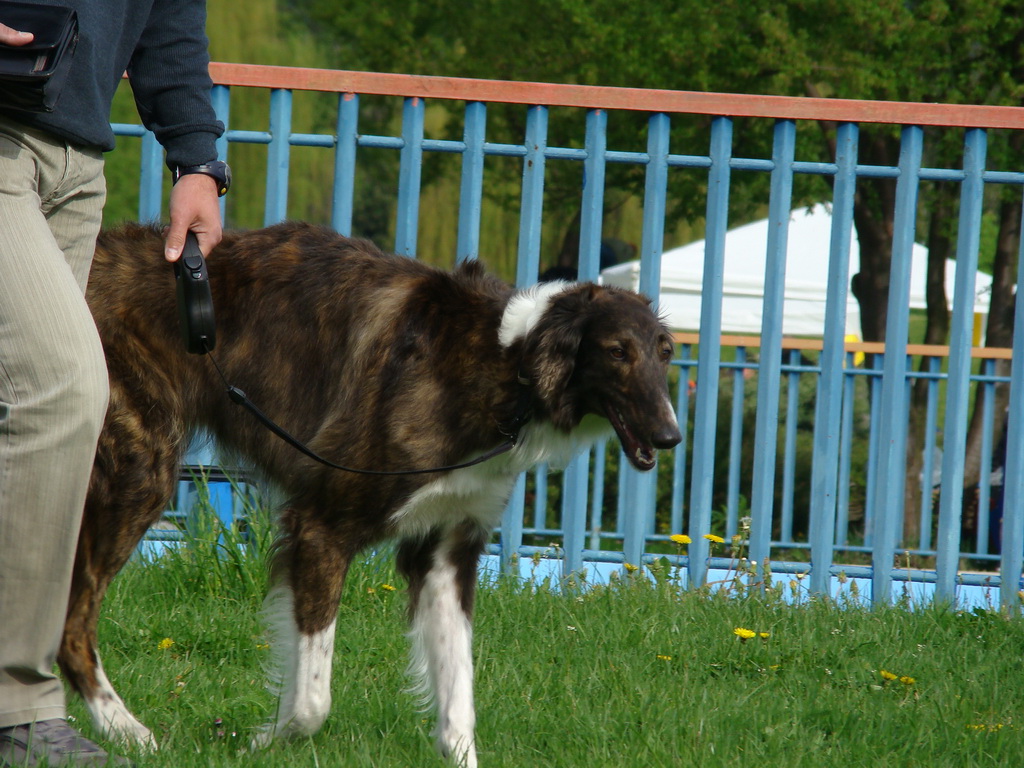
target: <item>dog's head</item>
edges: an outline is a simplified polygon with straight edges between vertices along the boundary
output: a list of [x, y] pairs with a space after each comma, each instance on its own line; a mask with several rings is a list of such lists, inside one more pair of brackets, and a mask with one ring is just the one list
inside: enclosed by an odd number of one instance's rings
[[607, 417], [619, 438], [626, 456], [635, 468], [646, 471], [654, 467], [656, 450], [672, 448], [682, 440], [667, 388], [667, 371], [673, 352], [672, 337], [653, 312], [648, 300], [634, 292], [588, 284], [562, 284], [543, 285], [520, 309], [518, 327], [513, 320], [514, 310], [507, 314], [502, 341], [507, 344], [518, 332], [522, 340], [520, 376], [533, 388], [536, 406], [556, 427], [569, 432], [589, 413]]

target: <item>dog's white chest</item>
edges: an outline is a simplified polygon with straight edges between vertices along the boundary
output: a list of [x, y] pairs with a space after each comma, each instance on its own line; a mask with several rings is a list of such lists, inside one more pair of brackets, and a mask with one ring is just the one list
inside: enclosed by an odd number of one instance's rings
[[435, 479], [418, 489], [392, 516], [391, 523], [399, 538], [422, 535], [434, 528], [448, 529], [467, 520], [485, 529], [496, 528], [516, 475], [507, 471], [507, 464], [497, 459], [498, 466], [481, 465], [453, 472]]

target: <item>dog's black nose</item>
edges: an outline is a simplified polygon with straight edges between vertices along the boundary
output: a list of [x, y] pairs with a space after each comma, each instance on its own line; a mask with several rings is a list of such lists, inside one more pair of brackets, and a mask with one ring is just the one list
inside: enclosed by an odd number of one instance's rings
[[651, 438], [652, 444], [659, 449], [670, 449], [680, 443], [682, 439], [681, 435], [678, 429], [675, 425], [670, 425], [662, 428], [654, 433]]

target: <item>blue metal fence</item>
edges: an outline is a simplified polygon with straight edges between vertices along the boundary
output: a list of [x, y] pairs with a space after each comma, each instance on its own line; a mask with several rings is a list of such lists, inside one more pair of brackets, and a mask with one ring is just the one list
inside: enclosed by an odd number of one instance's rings
[[[504, 567], [556, 546], [564, 573], [647, 562], [663, 553], [686, 569], [690, 585], [707, 583], [710, 570], [734, 565], [703, 534], [741, 535], [744, 552], [758, 567], [771, 560], [773, 572], [809, 573], [808, 588], [813, 594], [834, 591], [839, 573], [869, 579], [872, 601], [890, 602], [898, 582], [932, 583], [940, 599], [955, 599], [964, 584], [993, 585], [1005, 610], [1019, 610], [1024, 539], [1024, 407], [1023, 334], [1014, 335], [1011, 376], [997, 377], [989, 360], [975, 373], [971, 349], [974, 284], [986, 187], [1024, 187], [1024, 172], [985, 167], [989, 133], [1024, 129], [1024, 109], [895, 104], [539, 85], [214, 64], [214, 105], [228, 129], [217, 148], [229, 162], [233, 143], [266, 144], [267, 150], [265, 224], [286, 218], [291, 147], [319, 147], [335, 169], [330, 224], [345, 235], [352, 230], [359, 153], [372, 148], [397, 151], [400, 167], [396, 197], [395, 252], [416, 255], [424, 154], [445, 153], [461, 156], [458, 239], [453, 261], [480, 256], [480, 226], [489, 157], [511, 157], [523, 162], [516, 281], [522, 286], [536, 281], [541, 257], [545, 177], [551, 163], [582, 163], [579, 275], [584, 280], [598, 277], [607, 164], [633, 164], [644, 173], [640, 289], [657, 300], [670, 174], [684, 168], [706, 173], [706, 243], [700, 341], [684, 338], [680, 351], [677, 407], [689, 439], [661, 459], [670, 489], [659, 494], [657, 473], [640, 474], [600, 447], [570, 463], [558, 488], [559, 509], [551, 509], [546, 467], [518, 480], [493, 549]], [[910, 260], [922, 181], [956, 182], [961, 196], [949, 354], [930, 354], [924, 374], [913, 371], [908, 345]], [[874, 355], [867, 367], [857, 367], [843, 341], [855, 192], [862, 178], [895, 179], [896, 199], [885, 354]], [[805, 362], [781, 333], [786, 253], [794, 177], [802, 173], [829, 179], [833, 216], [827, 311], [816, 358]], [[731, 176], [737, 171], [767, 174], [769, 231], [759, 360], [749, 361], [750, 343], [721, 343], [724, 245], [729, 222]], [[1002, 492], [1002, 522], [980, 509], [973, 541], [961, 543], [966, 430], [972, 394], [986, 402], [986, 443], [993, 445], [993, 390], [998, 383], [1011, 386]], [[929, 380], [922, 509], [919, 541], [902, 541], [909, 384], [921, 376]], [[158, 145], [139, 125], [117, 124], [116, 134], [141, 137], [139, 219], [160, 218], [164, 168]], [[338, 94], [334, 134], [301, 134], [292, 130], [292, 93], [305, 90]], [[891, 123], [902, 130], [898, 162], [893, 166], [863, 164], [857, 157], [862, 123]], [[270, 90], [269, 130], [238, 130], [229, 119], [232, 89]], [[371, 135], [360, 132], [360, 96], [389, 96], [403, 103], [399, 135]], [[924, 167], [924, 125], [963, 129], [962, 167]], [[648, 112], [646, 152], [628, 152], [607, 146], [609, 112]], [[797, 421], [802, 408], [814, 411], [807, 508], [795, 508]], [[522, 143], [487, 141], [488, 104], [520, 103], [526, 117]], [[425, 139], [425, 99], [438, 99], [463, 111], [462, 140]], [[835, 156], [829, 163], [798, 159], [797, 133], [819, 121], [836, 122]], [[769, 157], [734, 157], [734, 127], [745, 120], [772, 121], [775, 129]], [[669, 138], [674, 117], [699, 114], [710, 121], [710, 144], [693, 155], [674, 151]], [[548, 116], [553, 106], [585, 109], [580, 147], [549, 146]], [[856, 441], [867, 443], [863, 519], [852, 519], [849, 498]], [[745, 372], [757, 372], [754, 430], [743, 424]], [[985, 448], [978, 503], [992, 499], [991, 448]], [[928, 571], [894, 566], [904, 552], [928, 559]], [[668, 543], [671, 533], [688, 533], [693, 541], [684, 554]], [[931, 473], [941, 466], [940, 500], [933, 514]], [[797, 396], [803, 380], [813, 381], [813, 405]], [[741, 469], [742, 446], [754, 443], [752, 467]], [[867, 380], [874, 396], [856, 399], [857, 381]], [[740, 524], [741, 498], [749, 499], [749, 529]], [[727, 485], [724, 509], [716, 509], [715, 486]], [[795, 530], [794, 518], [810, 516], [807, 533]], [[1024, 322], [1024, 299], [1017, 298], [1017, 323]], [[999, 525], [998, 546], [989, 546], [989, 533]], [[966, 559], [983, 573], [964, 573]], [[868, 423], [866, 435], [854, 428], [855, 420]]]

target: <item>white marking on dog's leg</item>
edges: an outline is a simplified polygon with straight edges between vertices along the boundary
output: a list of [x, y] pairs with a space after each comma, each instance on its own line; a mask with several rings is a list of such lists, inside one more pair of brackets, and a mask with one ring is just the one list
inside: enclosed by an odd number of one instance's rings
[[331, 702], [330, 681], [336, 622], [332, 622], [327, 628], [312, 634], [304, 634], [299, 631], [295, 620], [293, 595], [288, 587], [280, 586], [273, 589], [267, 599], [267, 613], [273, 640], [276, 669], [272, 677], [272, 683], [277, 685], [279, 697], [277, 714], [274, 722], [266, 726], [253, 742], [253, 748], [266, 746], [276, 737], [284, 738], [313, 734], [319, 729], [329, 713]]
[[128, 746], [137, 746], [148, 751], [157, 750], [157, 744], [150, 730], [133, 716], [113, 687], [106, 675], [101, 663], [97, 657], [96, 675], [98, 686], [95, 696], [83, 700], [95, 726], [106, 737]]
[[435, 555], [434, 563], [425, 578], [411, 626], [412, 654], [410, 672], [417, 680], [416, 690], [424, 694], [425, 704], [433, 700], [437, 715], [436, 737], [438, 750], [464, 768], [475, 768], [477, 764], [474, 735], [475, 717], [473, 698], [472, 623], [462, 608], [456, 581], [456, 569], [447, 559], [443, 546]]

